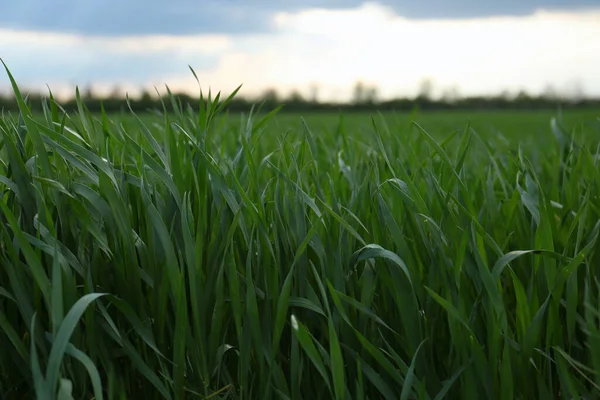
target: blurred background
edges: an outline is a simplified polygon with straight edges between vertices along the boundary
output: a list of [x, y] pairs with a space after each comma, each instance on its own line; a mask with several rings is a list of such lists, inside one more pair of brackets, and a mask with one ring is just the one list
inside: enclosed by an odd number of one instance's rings
[[[600, 0], [420, 0], [383, 0], [367, 2], [356, 0], [249, 0], [245, 1], [225, 0], [119, 0], [93, 1], [57, 0], [0, 0], [0, 55], [24, 92], [47, 94], [47, 86], [65, 103], [74, 96], [76, 84], [90, 101], [103, 99], [109, 107], [119, 108], [126, 93], [138, 100], [142, 109], [156, 100], [156, 90], [165, 95], [165, 83], [175, 92], [197, 98], [198, 84], [188, 66], [195, 70], [203, 90], [221, 91], [228, 94], [241, 84], [239, 107], [256, 100], [283, 102], [296, 109], [335, 106], [410, 108], [416, 99], [429, 108], [510, 107], [545, 107], [556, 102], [597, 107], [600, 103]], [[1, 106], [10, 108], [11, 83], [3, 72], [0, 77]]]

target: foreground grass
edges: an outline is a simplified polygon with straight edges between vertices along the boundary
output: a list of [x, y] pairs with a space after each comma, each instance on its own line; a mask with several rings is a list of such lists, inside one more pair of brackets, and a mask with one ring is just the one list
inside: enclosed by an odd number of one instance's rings
[[14, 86], [21, 105], [20, 116], [0, 118], [0, 211], [0, 397], [5, 398], [101, 398], [428, 399], [598, 398], [600, 392], [599, 233], [600, 225], [598, 125], [567, 130], [553, 120], [543, 142], [525, 141], [517, 148], [499, 134], [482, 137], [469, 125], [438, 142], [417, 123], [401, 129], [388, 129], [385, 119], [374, 117], [368, 129], [356, 130], [341, 119], [335, 132], [314, 131], [305, 123], [299, 131], [267, 131], [270, 115], [256, 120], [251, 114], [235, 125], [212, 124], [219, 110], [215, 102], [194, 111], [169, 104], [162, 120], [125, 126], [103, 115], [94, 119], [80, 102], [80, 114], [67, 116], [49, 100], [44, 117], [34, 118]]

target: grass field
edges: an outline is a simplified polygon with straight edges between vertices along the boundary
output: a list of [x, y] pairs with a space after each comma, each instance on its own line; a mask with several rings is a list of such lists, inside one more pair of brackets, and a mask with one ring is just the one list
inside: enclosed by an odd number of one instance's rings
[[193, 399], [553, 399], [600, 398], [600, 243], [599, 111], [552, 113], [449, 113], [409, 115], [300, 115], [220, 116], [215, 104], [192, 111], [166, 105], [169, 112], [160, 116], [91, 116], [80, 102], [80, 113], [65, 115], [49, 101], [45, 115], [32, 115], [19, 93], [21, 115], [0, 118], [0, 264], [0, 398], [5, 399]]

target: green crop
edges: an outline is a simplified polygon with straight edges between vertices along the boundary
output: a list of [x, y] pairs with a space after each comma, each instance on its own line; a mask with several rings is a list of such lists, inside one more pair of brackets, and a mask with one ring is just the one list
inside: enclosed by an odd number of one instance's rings
[[182, 109], [173, 95], [158, 115], [128, 116], [92, 115], [78, 96], [78, 113], [66, 113], [49, 95], [42, 115], [34, 115], [9, 73], [21, 112], [0, 118], [0, 392], [2, 399], [218, 399], [464, 399], [600, 398], [600, 255], [598, 237], [600, 229], [599, 122], [567, 129], [560, 118], [553, 119], [544, 131], [528, 136], [517, 127], [511, 140], [498, 132], [482, 134], [468, 124], [447, 134], [432, 131], [419, 122], [396, 123], [381, 115], [362, 118], [360, 127], [339, 118], [333, 129], [312, 126], [303, 119], [281, 125], [275, 113], [254, 112], [239, 117], [223, 114], [229, 99], [200, 94], [197, 108]]

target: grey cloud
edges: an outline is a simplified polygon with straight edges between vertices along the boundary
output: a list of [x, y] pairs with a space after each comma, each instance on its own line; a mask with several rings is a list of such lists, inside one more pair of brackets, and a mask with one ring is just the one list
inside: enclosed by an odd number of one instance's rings
[[450, 0], [428, 0], [416, 2], [384, 0], [387, 5], [391, 6], [400, 15], [417, 19], [431, 19], [466, 18], [498, 16], [528, 15], [539, 9], [560, 10], [568, 10], [594, 8], [600, 8], [600, 0]]
[[[276, 11], [294, 11], [314, 7], [340, 9], [356, 7], [365, 1], [357, 0], [203, 0], [199, 1], [187, 0], [108, 0], [100, 1], [64, 0], [0, 0], [0, 28], [36, 30], [107, 36], [162, 34], [182, 35], [210, 33], [239, 34], [269, 32], [272, 28], [270, 18]], [[415, 19], [432, 18], [466, 18], [499, 15], [526, 15], [540, 8], [555, 9], [571, 9], [581, 7], [600, 7], [600, 0], [383, 0], [378, 2], [389, 6], [402, 16]]]

